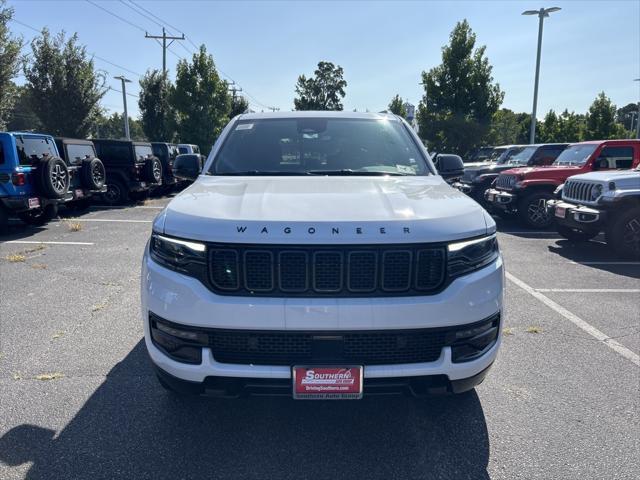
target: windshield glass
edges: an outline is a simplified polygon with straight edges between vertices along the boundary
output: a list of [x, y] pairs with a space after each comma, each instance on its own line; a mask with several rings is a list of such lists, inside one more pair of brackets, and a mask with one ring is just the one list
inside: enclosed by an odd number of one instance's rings
[[597, 144], [586, 144], [584, 145], [576, 145], [567, 147], [556, 159], [553, 165], [576, 166], [581, 166], [585, 164], [588, 159], [598, 146]]
[[16, 144], [20, 165], [31, 165], [36, 161], [46, 155], [51, 156], [56, 156], [57, 152], [52, 141], [47, 138], [37, 137], [16, 137]]
[[264, 174], [268, 175], [341, 174], [382, 175], [386, 174], [401, 175], [423, 175], [430, 172], [421, 153], [400, 122], [372, 119], [319, 118], [286, 118], [279, 119], [249, 120], [238, 122], [223, 144], [215, 158], [209, 173], [216, 175]]
[[487, 160], [487, 161], [492, 162], [496, 162], [500, 160], [500, 159], [506, 151], [506, 149], [504, 148], [495, 148], [491, 153]]
[[508, 164], [519, 165], [527, 165], [529, 161], [538, 148], [539, 147], [534, 146], [530, 147], [525, 147], [521, 149], [509, 157]]
[[138, 161], [146, 159], [147, 156], [151, 156], [152, 155], [152, 151], [151, 146], [141, 145], [137, 145], [135, 146], [134, 147], [136, 156]]

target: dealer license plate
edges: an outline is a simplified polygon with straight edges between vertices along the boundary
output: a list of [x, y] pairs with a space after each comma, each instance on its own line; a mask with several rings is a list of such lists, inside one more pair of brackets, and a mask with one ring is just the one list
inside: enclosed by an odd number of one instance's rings
[[362, 398], [363, 392], [363, 366], [357, 366], [341, 367], [337, 366], [323, 367], [301, 366], [293, 366], [293, 397], [296, 399], [312, 399], [316, 400], [339, 399], [358, 399]]
[[40, 207], [40, 203], [39, 198], [29, 198], [28, 201], [28, 205], [29, 209], [34, 209]]
[[493, 202], [495, 198], [495, 194], [491, 193], [489, 193], [487, 197], [488, 201]]
[[563, 207], [556, 206], [555, 211], [555, 216], [559, 218], [565, 218], [566, 213], [566, 209], [567, 208]]
[[76, 198], [80, 198], [84, 197], [84, 193], [82, 189], [77, 189], [76, 188], [75, 193]]

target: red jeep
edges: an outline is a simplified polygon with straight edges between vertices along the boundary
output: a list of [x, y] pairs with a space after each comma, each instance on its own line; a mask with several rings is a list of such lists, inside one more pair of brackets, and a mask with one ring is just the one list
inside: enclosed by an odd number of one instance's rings
[[494, 188], [487, 189], [484, 195], [486, 200], [499, 214], [516, 214], [524, 225], [535, 228], [546, 228], [554, 221], [546, 207], [546, 201], [555, 197], [553, 192], [571, 176], [598, 170], [630, 169], [640, 164], [640, 140], [606, 140], [582, 142], [570, 145], [560, 154], [552, 165], [544, 167], [530, 167], [510, 169], [501, 173], [494, 184]]

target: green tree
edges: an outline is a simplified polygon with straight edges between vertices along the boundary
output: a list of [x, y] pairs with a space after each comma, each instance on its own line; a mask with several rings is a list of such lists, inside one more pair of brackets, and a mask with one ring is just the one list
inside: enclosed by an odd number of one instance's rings
[[[115, 112], [106, 117], [103, 113], [99, 113], [95, 118], [89, 133], [92, 138], [117, 139], [124, 139], [124, 114]], [[129, 127], [131, 140], [136, 141], [149, 141], [143, 130], [142, 121], [129, 117]]]
[[639, 105], [636, 103], [630, 103], [617, 110], [616, 115], [616, 121], [624, 126], [628, 130], [633, 130], [635, 127], [635, 118], [639, 111]]
[[451, 34], [449, 44], [442, 48], [442, 63], [422, 75], [425, 93], [419, 106], [418, 115], [419, 131], [433, 150], [451, 152], [463, 155], [482, 144], [489, 130], [492, 118], [502, 103], [504, 95], [498, 84], [493, 84], [492, 67], [485, 55], [486, 46], [475, 47], [476, 37], [466, 19], [456, 25]]
[[345, 96], [345, 88], [347, 84], [343, 77], [343, 68], [332, 63], [321, 61], [314, 72], [314, 76], [308, 78], [304, 75], [299, 75], [295, 90], [297, 96], [294, 100], [294, 105], [296, 110], [343, 110], [342, 100]]
[[588, 110], [586, 119], [585, 140], [599, 140], [621, 138], [625, 138], [628, 134], [624, 127], [615, 121], [616, 117], [616, 107], [603, 91], [596, 98]]
[[408, 115], [402, 99], [397, 93], [392, 99], [388, 106], [388, 111], [404, 118]]
[[228, 84], [219, 77], [212, 55], [208, 54], [203, 44], [197, 53], [193, 55], [191, 62], [180, 60], [177, 67], [176, 82], [171, 98], [177, 114], [178, 128], [177, 127], [179, 142], [197, 144], [203, 152], [208, 152], [227, 122], [231, 108], [231, 98], [227, 90]]
[[582, 141], [584, 135], [585, 121], [585, 116], [576, 114], [565, 109], [559, 117], [559, 123], [558, 132], [556, 137], [558, 142], [566, 142], [573, 143]]
[[513, 144], [517, 143], [518, 137], [520, 133], [520, 124], [517, 115], [510, 109], [503, 108], [497, 111], [493, 115], [489, 134], [487, 140], [491, 145], [500, 145]]
[[5, 0], [0, 0], [0, 130], [4, 130], [15, 100], [16, 91], [15, 84], [11, 81], [19, 72], [21, 63], [20, 52], [23, 44], [22, 39], [11, 35], [8, 26], [8, 22], [12, 19], [14, 11], [13, 8], [5, 8], [6, 3]]
[[230, 115], [229, 114], [230, 119], [238, 115], [246, 112], [249, 108], [249, 103], [244, 97], [240, 96], [232, 97], [232, 101]]
[[39, 131], [43, 130], [39, 120], [31, 108], [31, 103], [28, 90], [26, 86], [15, 86], [15, 101], [12, 109], [9, 114], [6, 128], [10, 131]]
[[176, 134], [176, 115], [170, 100], [171, 92], [173, 87], [167, 76], [158, 70], [153, 70], [147, 72], [140, 80], [140, 91], [138, 103], [141, 115], [141, 122], [144, 133], [150, 141], [155, 141], [172, 142]]
[[551, 109], [545, 116], [539, 131], [538, 140], [541, 143], [552, 143], [561, 142], [560, 135], [560, 120], [555, 111]]
[[77, 33], [66, 41], [64, 31], [53, 37], [48, 30], [44, 29], [41, 35], [31, 42], [32, 59], [25, 69], [30, 100], [33, 110], [40, 120], [45, 131], [54, 135], [84, 138], [88, 133], [99, 110], [99, 103], [106, 91], [104, 74], [95, 71], [93, 61], [88, 57], [85, 47], [78, 44]]

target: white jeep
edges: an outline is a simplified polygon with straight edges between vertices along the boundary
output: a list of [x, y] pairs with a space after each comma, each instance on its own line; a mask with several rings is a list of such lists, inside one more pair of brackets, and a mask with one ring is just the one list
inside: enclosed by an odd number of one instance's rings
[[572, 176], [563, 185], [558, 188], [557, 193], [561, 193], [561, 199], [548, 201], [547, 205], [555, 219], [558, 232], [567, 239], [574, 241], [586, 241], [604, 231], [607, 243], [621, 256], [631, 258], [640, 258], [640, 166], [632, 170], [594, 172]]
[[396, 115], [334, 112], [294, 112], [238, 115], [225, 127], [202, 170], [190, 156], [178, 157], [173, 172], [179, 177], [196, 179], [192, 185], [174, 198], [156, 219], [142, 265], [141, 301], [146, 346], [162, 385], [171, 391], [228, 396], [251, 394], [284, 394], [298, 398], [360, 398], [363, 394], [401, 392], [417, 395], [464, 392], [481, 383], [499, 351], [504, 279], [494, 220], [475, 202], [443, 181], [413, 129]]

